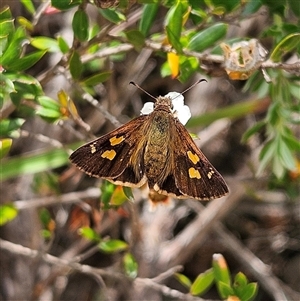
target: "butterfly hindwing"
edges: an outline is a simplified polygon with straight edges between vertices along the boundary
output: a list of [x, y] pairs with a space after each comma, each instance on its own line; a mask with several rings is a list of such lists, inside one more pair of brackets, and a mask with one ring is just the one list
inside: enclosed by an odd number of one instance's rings
[[127, 184], [127, 186], [136, 186], [142, 179], [144, 174], [142, 170], [138, 173], [135, 173], [134, 168], [131, 164], [131, 157], [137, 149], [139, 138], [139, 130], [144, 124], [147, 116], [141, 116], [136, 118], [115, 130], [103, 136], [80, 147], [71, 154], [70, 160], [80, 169], [91, 176], [104, 178], [118, 184]]

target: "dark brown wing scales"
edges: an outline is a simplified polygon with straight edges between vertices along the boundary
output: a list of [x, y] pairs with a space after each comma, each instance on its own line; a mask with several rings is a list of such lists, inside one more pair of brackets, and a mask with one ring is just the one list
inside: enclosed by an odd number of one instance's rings
[[141, 170], [138, 174], [135, 174], [134, 169], [130, 164], [130, 159], [136, 148], [135, 146], [139, 140], [139, 130], [143, 125], [147, 117], [148, 116], [141, 116], [134, 119], [128, 123], [109, 133], [80, 147], [71, 154], [70, 159], [79, 169], [91, 176], [109, 179], [114, 182], [129, 182], [133, 185], [139, 183], [143, 177], [145, 171]]
[[[202, 200], [208, 200], [220, 197], [228, 193], [228, 188], [223, 178], [208, 160], [196, 145], [183, 125], [177, 120], [175, 120], [176, 134], [173, 138], [174, 148], [175, 155], [173, 157], [175, 161], [174, 166], [175, 184], [181, 194]], [[178, 148], [179, 144], [182, 148]]]

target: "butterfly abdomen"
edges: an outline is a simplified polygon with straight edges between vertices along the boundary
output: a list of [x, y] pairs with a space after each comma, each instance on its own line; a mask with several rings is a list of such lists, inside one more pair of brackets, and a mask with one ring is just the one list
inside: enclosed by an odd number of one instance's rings
[[144, 158], [145, 174], [148, 180], [149, 188], [153, 188], [156, 183], [160, 183], [164, 181], [170, 171], [169, 170], [170, 164], [167, 164], [169, 159], [169, 154], [170, 150], [168, 146], [170, 138], [170, 130], [169, 113], [165, 111], [158, 110], [158, 111], [149, 123], [147, 130], [147, 137], [149, 137], [146, 146], [144, 154]]

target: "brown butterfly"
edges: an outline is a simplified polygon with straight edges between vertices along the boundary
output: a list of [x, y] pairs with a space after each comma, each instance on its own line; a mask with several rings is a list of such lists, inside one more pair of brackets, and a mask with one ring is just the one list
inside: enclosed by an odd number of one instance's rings
[[[115, 184], [131, 187], [140, 187], [147, 182], [150, 190], [152, 189], [161, 194], [170, 195], [177, 198], [193, 198], [201, 200], [208, 200], [220, 197], [228, 193], [228, 188], [223, 178], [208, 160], [196, 145], [187, 130], [178, 118], [179, 110], [174, 110], [172, 101], [179, 96], [183, 95], [172, 91], [178, 96], [160, 96], [156, 98], [153, 107], [153, 112], [147, 115], [142, 115], [132, 120], [124, 125], [101, 137], [80, 147], [71, 154], [70, 159], [78, 168], [91, 176], [103, 178]], [[137, 84], [133, 84], [141, 89]]]

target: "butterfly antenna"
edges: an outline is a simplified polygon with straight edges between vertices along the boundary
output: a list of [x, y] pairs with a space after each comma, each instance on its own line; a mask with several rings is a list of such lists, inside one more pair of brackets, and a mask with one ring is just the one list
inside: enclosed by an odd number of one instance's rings
[[146, 91], [137, 84], [135, 82], [131, 81], [132, 82], [128, 83], [133, 85], [142, 91], [147, 95], [154, 99], [155, 100], [157, 99], [152, 95]]
[[188, 91], [193, 88], [200, 83], [204, 81], [207, 82], [207, 80], [205, 79], [201, 79], [197, 81], [181, 93], [181, 95], [182, 95]]

